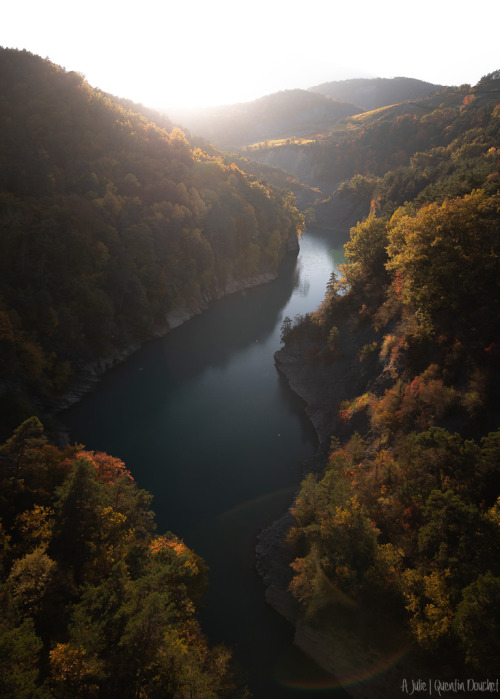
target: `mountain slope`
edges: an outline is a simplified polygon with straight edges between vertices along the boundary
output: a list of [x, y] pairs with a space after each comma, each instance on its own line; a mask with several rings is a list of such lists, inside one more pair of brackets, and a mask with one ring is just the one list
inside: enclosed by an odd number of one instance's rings
[[[191, 145], [180, 130], [166, 131], [92, 87], [78, 74], [68, 72], [27, 52], [2, 49], [0, 53], [0, 299], [0, 395], [10, 398], [5, 414], [11, 418], [20, 391], [48, 400], [68, 387], [84, 364], [122, 352], [125, 347], [167, 330], [176, 318], [189, 316], [239, 284], [248, 284], [276, 275], [277, 266], [290, 245], [295, 246], [300, 219], [289, 195], [260, 184], [212, 149], [209, 153]], [[12, 418], [18, 423], [26, 414]]]
[[283, 91], [266, 96], [251, 102], [209, 109], [189, 115], [181, 115], [182, 124], [194, 132], [212, 141], [217, 145], [225, 147], [234, 147], [267, 140], [309, 136], [330, 128], [346, 117], [361, 111], [352, 105], [304, 90], [297, 89]]
[[[500, 101], [500, 80], [487, 76], [473, 87], [465, 85], [455, 90], [449, 90], [412, 102], [405, 102], [352, 116], [347, 119], [346, 128], [302, 143], [264, 144], [247, 151], [247, 156], [271, 166], [281, 167], [313, 187], [319, 187], [324, 195], [319, 197], [314, 212], [318, 224], [330, 226], [339, 214], [349, 227], [354, 225], [350, 212], [367, 214], [375, 196], [382, 207], [388, 199], [402, 204], [423, 189], [441, 186], [435, 181], [446, 172], [450, 173], [446, 187], [452, 196], [466, 192], [471, 183], [490, 189], [496, 185], [496, 118], [493, 113], [496, 102]], [[482, 158], [466, 165], [472, 156]], [[379, 178], [384, 179], [376, 191]], [[355, 177], [351, 184], [342, 183]]]
[[[403, 627], [429, 669], [419, 676], [483, 677], [496, 670], [500, 651], [498, 629], [500, 622], [500, 371], [500, 74], [497, 70], [472, 89], [463, 87], [461, 107], [438, 109], [425, 116], [368, 124], [359, 131], [372, 132], [370, 174], [366, 170], [365, 150], [341, 143], [357, 173], [336, 190], [336, 195], [365, 203], [367, 216], [351, 229], [340, 280], [332, 277], [318, 310], [284, 326], [284, 347], [276, 355], [277, 364], [307, 404], [322, 441], [324, 470], [307, 475], [293, 507], [285, 544], [293, 576], [287, 591], [300, 603], [295, 642], [306, 647], [325, 669], [348, 682], [350, 665], [338, 662], [338, 647], [352, 646], [357, 676], [367, 674], [383, 644], [368, 629], [377, 609], [376, 628]], [[400, 147], [400, 123], [416, 151], [407, 165], [389, 166]], [[391, 696], [382, 676], [360, 687], [359, 696]], [[409, 670], [400, 665], [396, 675], [385, 675], [392, 687], [399, 686]], [[386, 135], [383, 149], [375, 150], [381, 134]]]
[[354, 104], [363, 111], [367, 111], [409, 100], [413, 100], [430, 95], [431, 93], [444, 90], [445, 86], [430, 83], [412, 78], [398, 77], [390, 79], [382, 78], [375, 78], [371, 79], [361, 78], [329, 82], [309, 88], [312, 92]]

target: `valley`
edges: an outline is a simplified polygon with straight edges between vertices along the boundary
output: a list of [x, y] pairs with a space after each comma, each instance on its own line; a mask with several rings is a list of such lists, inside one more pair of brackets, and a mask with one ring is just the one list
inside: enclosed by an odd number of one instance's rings
[[[2, 602], [0, 686], [6, 696], [115, 696], [284, 697], [326, 688], [335, 696], [386, 696], [408, 676], [434, 676], [446, 681], [495, 675], [500, 618], [499, 520], [500, 72], [488, 73], [475, 85], [445, 86], [406, 78], [349, 80], [268, 95], [252, 102], [211, 109], [180, 121], [91, 87], [83, 77], [28, 52], [0, 48], [2, 105], [0, 139], [0, 445]], [[393, 632], [386, 648], [379, 632], [388, 625]]]

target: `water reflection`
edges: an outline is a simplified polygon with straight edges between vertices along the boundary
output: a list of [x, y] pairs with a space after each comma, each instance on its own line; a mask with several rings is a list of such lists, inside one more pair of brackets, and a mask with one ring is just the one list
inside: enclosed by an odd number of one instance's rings
[[314, 310], [322, 300], [333, 266], [343, 261], [342, 251], [329, 234], [318, 231], [303, 235], [299, 258], [288, 256], [281, 267], [279, 281], [223, 299], [206, 312], [178, 328], [162, 340], [152, 342], [106, 376], [96, 392], [88, 396], [63, 416], [75, 440], [123, 459], [139, 485], [153, 493], [159, 531], [172, 530], [207, 561], [210, 568], [210, 585], [202, 616], [203, 627], [215, 642], [223, 641], [235, 649], [235, 654], [248, 669], [256, 697], [281, 697], [295, 691], [279, 686], [274, 676], [277, 658], [290, 651], [291, 627], [264, 603], [262, 584], [254, 570], [255, 535], [285, 511], [300, 482], [302, 460], [314, 453], [315, 434], [305, 415], [303, 404], [274, 368], [274, 352], [279, 348], [281, 323], [286, 314], [291, 317]]

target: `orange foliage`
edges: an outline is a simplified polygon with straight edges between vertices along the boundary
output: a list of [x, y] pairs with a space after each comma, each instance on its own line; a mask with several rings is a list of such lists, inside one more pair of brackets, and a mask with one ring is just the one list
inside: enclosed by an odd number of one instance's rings
[[289, 565], [294, 572], [294, 576], [289, 586], [289, 590], [295, 598], [304, 603], [310, 600], [314, 593], [314, 584], [316, 572], [316, 568], [315, 561], [308, 557], [302, 558], [298, 557]]
[[382, 397], [374, 400], [370, 403], [372, 428], [378, 430], [402, 428], [417, 425], [420, 429], [425, 430], [437, 420], [441, 419], [456, 401], [456, 393], [453, 388], [447, 387], [438, 375], [438, 365], [431, 365], [420, 375], [415, 377], [410, 383], [405, 384], [399, 379], [392, 388], [387, 389]]
[[150, 550], [153, 554], [159, 554], [157, 553], [173, 550], [178, 555], [186, 555], [189, 551], [189, 550], [182, 540], [175, 538], [167, 538], [163, 536], [153, 539], [149, 546]]
[[350, 420], [353, 416], [355, 414], [367, 408], [370, 409], [377, 400], [373, 394], [369, 393], [365, 393], [350, 401], [346, 401], [342, 402], [338, 413], [339, 419], [343, 422]]
[[124, 462], [103, 452], [95, 452], [82, 450], [76, 454], [76, 459], [81, 458], [85, 458], [93, 464], [96, 470], [99, 481], [106, 484], [111, 484], [115, 482], [123, 475], [133, 483], [133, 479], [129, 471], [125, 466]]
[[400, 296], [402, 294], [404, 286], [404, 277], [401, 271], [397, 269], [395, 276], [394, 284], [394, 288], [396, 295]]
[[159, 556], [162, 561], [174, 562], [181, 574], [191, 576], [196, 576], [202, 571], [202, 563], [200, 558], [190, 549], [186, 546], [182, 540], [171, 534], [158, 536], [153, 539], [149, 546], [151, 553], [156, 556]]

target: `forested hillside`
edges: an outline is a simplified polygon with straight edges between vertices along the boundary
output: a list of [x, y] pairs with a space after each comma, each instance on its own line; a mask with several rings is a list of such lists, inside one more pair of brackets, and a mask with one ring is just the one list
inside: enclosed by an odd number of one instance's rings
[[78, 445], [60, 450], [48, 443], [39, 419], [32, 418], [24, 422], [0, 448], [0, 606], [0, 695], [6, 699], [96, 697], [219, 697], [246, 696], [246, 689], [237, 685], [230, 671], [231, 655], [224, 647], [210, 648], [196, 621], [196, 608], [206, 584], [206, 564], [172, 534], [155, 535], [154, 516], [150, 508], [152, 496], [138, 488], [122, 462], [105, 454], [86, 451]]
[[209, 153], [191, 145], [180, 130], [167, 131], [141, 115], [126, 108], [128, 104], [92, 88], [79, 74], [70, 73], [25, 51], [1, 49], [0, 54], [0, 392], [2, 396], [2, 417], [13, 427], [34, 408], [25, 402], [29, 395], [48, 401], [66, 390], [85, 362], [112, 355], [127, 345], [168, 330], [174, 313], [189, 315], [240, 283], [274, 275], [288, 247], [295, 245], [300, 217], [289, 194], [259, 183], [211, 148]]
[[292, 511], [295, 520], [287, 538], [294, 558], [291, 591], [307, 610], [323, 610], [332, 604], [329, 589], [336, 589], [361, 604], [377, 607], [406, 624], [416, 644], [444, 665], [483, 677], [498, 669], [500, 611], [500, 73], [496, 71], [462, 96], [460, 108], [442, 108], [420, 118], [414, 116], [371, 126], [353, 134], [348, 148], [330, 143], [322, 157], [325, 165], [355, 175], [341, 186], [339, 195], [361, 198], [372, 212], [352, 229], [341, 278], [331, 280], [323, 304], [314, 313], [284, 326], [285, 352], [312, 366], [334, 366], [362, 328], [370, 329], [371, 342], [357, 348], [360, 372], [365, 374], [366, 391], [337, 406], [336, 423], [341, 426], [328, 447], [324, 472], [307, 476]]
[[247, 103], [217, 107], [182, 115], [182, 122], [196, 133], [225, 148], [234, 148], [267, 140], [314, 136], [318, 133], [332, 128], [347, 117], [360, 113], [361, 109], [346, 102], [304, 90], [297, 89], [277, 92]]
[[199, 630], [195, 612], [204, 584], [205, 564], [173, 534], [155, 535], [149, 494], [138, 489], [123, 462], [77, 445], [62, 450], [50, 444], [35, 413], [53, 408], [86, 366], [164, 332], [230, 290], [274, 276], [286, 251], [295, 245], [302, 218], [288, 189], [299, 192], [308, 222], [334, 227], [354, 219], [341, 277], [332, 277], [318, 310], [283, 326], [281, 355], [326, 377], [353, 352], [365, 390], [336, 406], [329, 442], [322, 445], [323, 471], [307, 475], [292, 509], [293, 523], [286, 538], [293, 576], [289, 590], [316, 625], [334, 623], [338, 608], [374, 608], [407, 627], [415, 645], [448, 667], [481, 677], [498, 670], [500, 610], [500, 70], [483, 78], [478, 85], [447, 89], [436, 94], [372, 103], [368, 112], [316, 94], [291, 91], [226, 110], [222, 126], [227, 142], [244, 143], [280, 136], [284, 142], [260, 145], [234, 159], [141, 107], [93, 89], [83, 78], [24, 51], [0, 49], [0, 420], [4, 443], [0, 447], [0, 694], [13, 697], [132, 696], [245, 696], [230, 672], [230, 654], [224, 649], [211, 649]]
[[347, 203], [368, 214], [371, 204], [383, 207], [390, 200], [392, 206], [403, 203], [420, 195], [420, 199], [463, 194], [475, 187], [484, 187], [490, 192], [497, 191], [499, 166], [497, 149], [499, 122], [496, 107], [500, 98], [500, 81], [486, 78], [473, 88], [467, 85], [413, 102], [407, 102], [353, 116], [347, 122], [344, 129], [303, 142], [274, 145], [263, 145], [248, 151], [247, 156], [269, 165], [281, 167], [309, 184], [320, 188], [322, 194], [308, 212], [309, 221], [327, 225], [347, 207]]
[[336, 99], [351, 103], [365, 111], [373, 110], [405, 101], [423, 98], [435, 92], [440, 92], [444, 90], [445, 86], [406, 77], [398, 77], [394, 78], [357, 78], [324, 83], [310, 88], [310, 91]]

